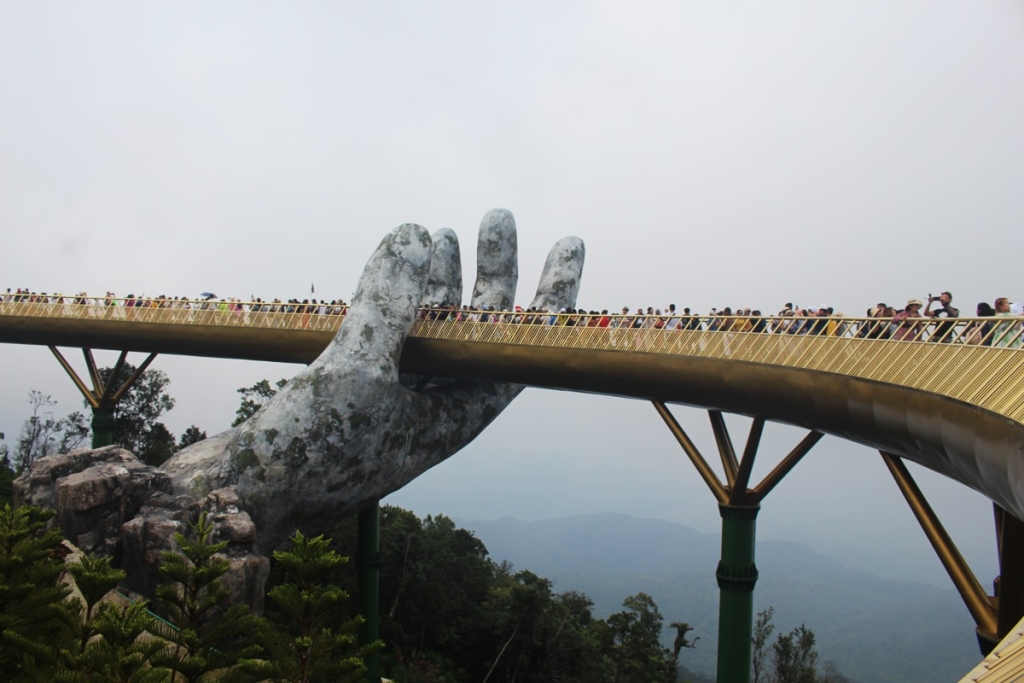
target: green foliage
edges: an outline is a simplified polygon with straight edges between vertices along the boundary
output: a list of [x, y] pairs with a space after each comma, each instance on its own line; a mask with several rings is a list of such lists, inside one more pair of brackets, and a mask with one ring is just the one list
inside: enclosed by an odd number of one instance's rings
[[757, 614], [752, 639], [752, 683], [849, 683], [848, 679], [839, 671], [835, 663], [830, 661], [824, 663], [822, 673], [818, 675], [817, 666], [819, 657], [814, 633], [802, 624], [788, 633], [779, 633], [774, 642], [769, 643], [776, 626], [772, 623], [775, 608], [771, 607]]
[[769, 677], [769, 647], [770, 639], [775, 629], [772, 620], [774, 616], [774, 607], [770, 606], [765, 610], [758, 612], [753, 629], [752, 646], [752, 665], [751, 669], [752, 683], [768, 683]]
[[[0, 507], [13, 503], [13, 482], [16, 477], [15, 473], [9, 458], [9, 450], [6, 444], [0, 443]], [[0, 441], [4, 439], [4, 434], [0, 432]]]
[[188, 446], [199, 442], [208, 438], [206, 432], [201, 430], [197, 426], [193, 424], [185, 430], [185, 431], [180, 437], [177, 447], [179, 450]]
[[74, 579], [76, 586], [81, 594], [84, 601], [85, 619], [90, 620], [93, 616], [94, 609], [101, 599], [117, 586], [120, 581], [125, 577], [125, 572], [110, 566], [110, 557], [99, 557], [83, 556], [79, 562], [71, 564], [67, 569]]
[[340, 619], [340, 608], [349, 595], [334, 583], [338, 570], [348, 560], [330, 549], [330, 542], [322, 537], [308, 538], [297, 531], [291, 539], [292, 546], [289, 551], [275, 551], [274, 557], [286, 576], [286, 582], [268, 591], [270, 621], [264, 633], [273, 680], [302, 683], [327, 682], [355, 683], [366, 678], [366, 667], [362, 659], [379, 648], [379, 644], [365, 648], [357, 648], [355, 634], [363, 618]]
[[[324, 537], [294, 534], [290, 551], [274, 553], [274, 571], [281, 579], [267, 594], [268, 620], [252, 616], [245, 606], [228, 606], [220, 580], [228, 566], [220, 554], [227, 544], [210, 542], [214, 526], [203, 513], [187, 535], [176, 534], [181, 553], [165, 553], [162, 570], [173, 583], [160, 586], [157, 593], [170, 623], [155, 620], [142, 601], [125, 607], [102, 599], [124, 575], [105, 559], [88, 558], [68, 567], [82, 598], [65, 600], [68, 591], [59, 585], [60, 561], [54, 558], [55, 534], [43, 532], [44, 517], [27, 507], [15, 512], [7, 508], [0, 518], [0, 543], [35, 547], [34, 553], [6, 551], [37, 565], [39, 577], [28, 591], [3, 561], [3, 591], [4, 647], [0, 661], [0, 680], [162, 683], [166, 681], [363, 681], [366, 670], [363, 658], [382, 645], [359, 649], [354, 635], [362, 619], [347, 614], [345, 585], [352, 585], [351, 567]], [[624, 600], [624, 610], [604, 620], [593, 618], [591, 600], [580, 592], [553, 593], [551, 582], [528, 571], [514, 572], [509, 564], [493, 564], [480, 540], [442, 515], [421, 520], [405, 509], [382, 508], [382, 634], [390, 649], [382, 663], [387, 674], [406, 683], [456, 683], [514, 681], [525, 683], [657, 683], [675, 680], [679, 652], [694, 645], [689, 624], [675, 621], [676, 639], [674, 652], [659, 645], [663, 619], [651, 596], [641, 593]], [[19, 630], [10, 626], [20, 610], [34, 617]], [[344, 542], [355, 542], [351, 524], [338, 529]], [[843, 678], [826, 676], [814, 683], [842, 683]], [[11, 585], [23, 587], [17, 600], [9, 599]]]
[[242, 398], [241, 403], [236, 412], [236, 417], [231, 426], [237, 426], [253, 415], [261, 408], [280, 390], [287, 384], [287, 379], [279, 379], [275, 384], [276, 389], [271, 386], [268, 380], [263, 379], [251, 387], [237, 389]]
[[85, 557], [68, 567], [82, 598], [71, 597], [66, 604], [65, 637], [56, 642], [53, 661], [55, 665], [54, 680], [72, 682], [114, 681], [128, 683], [155, 683], [167, 680], [168, 670], [150, 665], [150, 660], [166, 647], [166, 643], [145, 633], [155, 622], [144, 601], [125, 606], [99, 602], [125, 577], [124, 571], [110, 567], [110, 558]]
[[46, 672], [48, 661], [52, 659], [50, 645], [62, 637], [66, 622], [64, 605], [69, 589], [58, 581], [64, 566], [57, 549], [61, 542], [60, 533], [55, 530], [45, 531], [46, 522], [54, 513], [27, 506], [14, 510], [7, 504], [0, 511], [0, 637], [4, 646], [0, 649], [0, 680], [9, 681], [24, 677], [33, 672]]
[[52, 409], [57, 403], [52, 397], [33, 389], [29, 393], [28, 403], [31, 407], [31, 414], [22, 425], [15, 450], [13, 466], [16, 473], [22, 473], [35, 461], [48, 455], [70, 451], [84, 444], [91, 432], [85, 417], [82, 413], [76, 411], [63, 418], [55, 418]]
[[813, 633], [802, 624], [786, 634], [779, 634], [772, 646], [772, 651], [774, 667], [774, 683], [818, 683], [817, 670], [816, 671], [818, 656]]
[[496, 578], [484, 607], [485, 625], [489, 633], [493, 655], [484, 680], [540, 680], [605, 681], [607, 669], [600, 645], [607, 640], [607, 625], [603, 622], [593, 620], [590, 611], [592, 604], [584, 594], [571, 591], [557, 596], [551, 593], [551, 582], [525, 570], [512, 574], [508, 565], [499, 566]]
[[615, 672], [615, 680], [624, 683], [640, 683], [671, 682], [675, 680], [677, 670], [675, 657], [659, 643], [664, 620], [652, 598], [642, 592], [624, 599], [623, 605], [626, 609], [610, 616], [607, 621], [611, 630], [613, 641], [611, 655]]
[[[171, 381], [161, 370], [146, 370], [128, 389], [115, 406], [115, 426], [114, 443], [132, 452], [142, 461], [152, 465], [160, 465], [175, 451], [175, 439], [163, 423], [158, 420], [175, 406], [175, 400], [165, 392]], [[119, 388], [133, 375], [137, 368], [125, 362], [114, 382]], [[98, 370], [104, 385], [109, 383], [114, 368], [106, 367]]]
[[101, 605], [96, 616], [90, 623], [91, 629], [97, 637], [89, 642], [79, 660], [82, 666], [89, 675], [87, 680], [122, 683], [163, 683], [170, 680], [167, 669], [151, 666], [151, 661], [167, 647], [165, 642], [148, 634], [155, 621], [143, 600], [127, 606], [119, 606], [107, 603]]
[[161, 570], [173, 583], [160, 585], [156, 592], [174, 628], [157, 627], [159, 634], [171, 644], [153, 660], [154, 664], [167, 667], [189, 683], [206, 680], [256, 680], [255, 676], [261, 669], [261, 663], [253, 660], [259, 653], [259, 647], [245, 641], [262, 627], [262, 619], [250, 613], [245, 604], [226, 605], [229, 593], [218, 580], [228, 570], [229, 562], [216, 556], [226, 547], [227, 542], [211, 543], [213, 526], [204, 511], [191, 529], [191, 539], [178, 532], [174, 537], [182, 552], [164, 552]]
[[[387, 646], [381, 667], [389, 677], [409, 683], [521, 682], [610, 683], [615, 680], [616, 633], [607, 621], [593, 618], [591, 600], [581, 592], [553, 593], [551, 582], [528, 571], [514, 571], [510, 565], [491, 562], [483, 542], [442, 515], [420, 519], [409, 511], [382, 505], [380, 527], [381, 567], [380, 583], [381, 635]], [[653, 661], [648, 668], [657, 672], [644, 683], [671, 680], [675, 664], [672, 653], [658, 645], [662, 619], [649, 595], [646, 601], [638, 613], [657, 613], [656, 624], [648, 624], [653, 635]], [[344, 552], [355, 550], [355, 527], [353, 518], [333, 532]], [[343, 581], [354, 587], [354, 571]]]

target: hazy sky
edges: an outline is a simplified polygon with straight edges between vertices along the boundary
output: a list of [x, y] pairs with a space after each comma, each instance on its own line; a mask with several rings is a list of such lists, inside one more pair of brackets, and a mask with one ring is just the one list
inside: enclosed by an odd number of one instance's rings
[[[384, 233], [403, 221], [456, 229], [462, 240], [468, 290], [473, 277], [476, 226], [488, 208], [511, 208], [519, 224], [521, 303], [530, 300], [548, 247], [567, 233], [584, 238], [588, 253], [580, 306], [750, 306], [774, 313], [786, 300], [859, 314], [870, 305], [951, 290], [964, 313], [1001, 295], [1024, 300], [1017, 233], [1024, 204], [1024, 5], [1018, 2], [761, 2], [271, 3], [0, 3], [0, 222], [4, 255], [2, 285], [39, 291], [281, 297], [351, 297], [362, 266]], [[510, 515], [528, 520], [603, 510], [670, 519], [710, 532], [719, 526], [716, 505], [651, 406], [637, 401], [529, 390], [465, 451], [387, 500], [423, 514], [441, 512], [468, 520]], [[888, 576], [913, 576], [950, 586], [876, 452], [828, 437], [767, 500], [759, 518], [760, 536], [803, 540]], [[176, 434], [194, 422], [211, 434], [228, 426], [238, 402], [236, 388], [294, 374], [297, 366], [161, 357], [154, 366], [168, 372], [178, 405], [166, 420]], [[31, 387], [53, 394], [59, 415], [81, 406], [72, 385], [44, 348], [1, 346], [0, 431], [15, 439]], [[996, 572], [990, 503], [978, 494], [914, 467], [926, 492], [986, 586]], [[799, 441], [799, 431], [770, 427], [758, 473]], [[706, 414], [681, 407], [676, 412], [699, 445], [715, 454]], [[734, 439], [742, 442], [748, 421], [736, 418]]]

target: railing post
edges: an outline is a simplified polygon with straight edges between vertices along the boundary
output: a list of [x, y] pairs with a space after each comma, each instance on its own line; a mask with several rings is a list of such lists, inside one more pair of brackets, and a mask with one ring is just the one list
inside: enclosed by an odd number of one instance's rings
[[[379, 502], [375, 501], [358, 513], [356, 565], [357, 569], [357, 601], [360, 612], [364, 619], [358, 634], [358, 646], [363, 647], [376, 642], [379, 637], [379, 576], [380, 564], [379, 531]], [[364, 660], [367, 667], [367, 680], [373, 683], [379, 683], [381, 679], [380, 671], [379, 652], [375, 652]]]
[[753, 592], [759, 574], [754, 561], [755, 553], [755, 525], [759, 506], [745, 507], [720, 504], [719, 508], [722, 519], [721, 559], [716, 572], [720, 593], [719, 630], [717, 683], [749, 683], [751, 670], [753, 607]]

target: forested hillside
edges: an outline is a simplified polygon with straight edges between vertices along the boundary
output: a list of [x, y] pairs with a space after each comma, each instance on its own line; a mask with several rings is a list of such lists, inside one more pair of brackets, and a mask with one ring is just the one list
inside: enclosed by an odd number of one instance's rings
[[[799, 543], [764, 540], [757, 545], [757, 564], [760, 574], [755, 593], [755, 611], [774, 606], [777, 626], [787, 631], [803, 623], [815, 632], [822, 660], [834, 660], [844, 674], [858, 681], [885, 683], [931, 683], [958, 679], [980, 660], [971, 619], [955, 591], [939, 589], [924, 583], [886, 580], [845, 567]], [[556, 590], [581, 590], [594, 600], [594, 615], [601, 617], [615, 610], [622, 591], [643, 591], [654, 598], [664, 614], [684, 616], [701, 638], [696, 648], [683, 654], [682, 664], [698, 671], [715, 672], [718, 596], [715, 576], [720, 540], [716, 534], [703, 534], [683, 525], [661, 520], [637, 519], [618, 514], [599, 514], [533, 522], [505, 519], [486, 522], [461, 522], [486, 544], [494, 559], [529, 568], [553, 580]]]

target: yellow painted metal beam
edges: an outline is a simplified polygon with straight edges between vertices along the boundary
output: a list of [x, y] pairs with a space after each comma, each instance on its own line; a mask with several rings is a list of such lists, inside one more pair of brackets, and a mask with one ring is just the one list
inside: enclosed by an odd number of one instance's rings
[[48, 347], [76, 386], [80, 391], [87, 402], [94, 408], [99, 407], [98, 399], [88, 387], [84, 383], [56, 347], [52, 345]]
[[659, 401], [652, 401], [654, 406], [693, 464], [719, 503], [724, 505], [730, 499], [728, 493], [712, 469], [674, 417], [665, 404]]
[[996, 609], [958, 550], [900, 458], [885, 452], [880, 452], [885, 463], [939, 558], [965, 603], [975, 622], [980, 633], [996, 641], [999, 628]]
[[112, 370], [109, 378], [104, 387], [102, 396], [100, 398], [100, 404], [104, 405], [113, 404], [112, 400], [116, 385], [116, 378], [119, 376], [127, 358], [127, 351], [122, 351]]
[[[110, 400], [111, 407], [116, 404], [146, 370], [156, 357], [157, 353], [151, 353], [146, 359], [124, 383], [119, 387], [114, 395]], [[110, 381], [116, 381], [113, 376]]]
[[709, 410], [708, 413], [715, 439], [719, 452], [728, 485], [732, 487], [736, 480], [738, 465], [734, 448], [721, 411], [717, 410]]
[[746, 445], [741, 459], [736, 479], [731, 489], [729, 504], [733, 506], [744, 505], [748, 494], [748, 485], [754, 462], [766, 420], [760, 417], [755, 417], [752, 422]]
[[87, 348], [83, 348], [82, 350], [87, 369], [88, 374], [92, 382], [94, 395], [98, 397], [103, 395], [104, 391], [103, 387], [103, 383], [100, 377], [91, 349]]
[[774, 488], [813, 447], [824, 435], [816, 431], [812, 431], [759, 483], [754, 489], [749, 497], [753, 501], [749, 504], [759, 504]]

